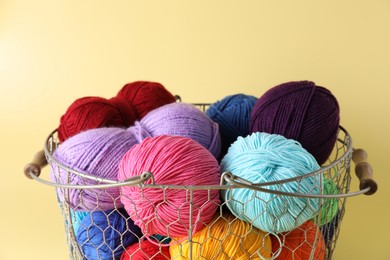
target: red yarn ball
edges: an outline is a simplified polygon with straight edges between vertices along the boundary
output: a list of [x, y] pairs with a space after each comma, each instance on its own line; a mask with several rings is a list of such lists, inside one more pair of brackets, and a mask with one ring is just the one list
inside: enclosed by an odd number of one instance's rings
[[175, 97], [161, 84], [157, 82], [141, 81], [134, 81], [136, 82], [129, 83], [123, 86], [121, 90], [118, 92], [117, 97], [127, 100], [133, 104], [138, 114], [139, 119], [144, 117], [147, 113], [157, 108], [167, 104], [172, 103], [176, 101]]
[[160, 260], [165, 260], [170, 259], [170, 255], [169, 248], [168, 246], [161, 246], [157, 245], [158, 242], [153, 243], [148, 240], [144, 240], [137, 243], [133, 244], [126, 248], [121, 257], [120, 260], [147, 260], [151, 259]]
[[[277, 235], [279, 238], [278, 240], [275, 236], [271, 236], [272, 242], [272, 251], [275, 256], [279, 251], [280, 243], [282, 243], [282, 248], [279, 255], [276, 259], [285, 260], [309, 260], [307, 259], [323, 260], [325, 257], [326, 248], [324, 239], [321, 232], [317, 226], [312, 221], [308, 221], [303, 224], [297, 228], [289, 232], [281, 233]], [[312, 251], [314, 249], [313, 258], [311, 258]]]
[[137, 117], [135, 111], [130, 102], [125, 101], [120, 98], [116, 97], [110, 99], [106, 99], [101, 97], [85, 97], [75, 100], [67, 110], [65, 114], [61, 116], [60, 123], [58, 130], [58, 137], [61, 143], [68, 138], [86, 130], [104, 127], [129, 127], [134, 123]]

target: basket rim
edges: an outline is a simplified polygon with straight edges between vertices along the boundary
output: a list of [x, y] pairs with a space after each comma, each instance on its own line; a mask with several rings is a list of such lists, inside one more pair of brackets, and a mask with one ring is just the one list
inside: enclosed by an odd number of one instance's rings
[[[352, 139], [348, 131], [344, 127], [340, 125], [338, 135], [339, 137], [340, 131], [344, 133], [344, 140], [342, 140], [338, 137], [336, 141], [341, 143], [346, 146], [345, 152], [338, 158], [328, 164], [329, 165], [321, 166], [318, 170], [294, 177], [276, 181], [272, 181], [260, 183], [252, 183], [242, 178], [238, 178], [231, 173], [227, 172], [221, 174], [221, 181], [219, 185], [178, 185], [158, 184], [154, 183], [154, 178], [152, 173], [146, 172], [141, 175], [133, 177], [123, 181], [112, 180], [94, 176], [90, 174], [76, 170], [63, 164], [53, 157], [55, 149], [58, 147], [59, 142], [53, 139], [58, 129], [53, 130], [47, 137], [45, 142], [44, 149], [45, 155], [49, 164], [53, 163], [57, 166], [70, 173], [95, 181], [100, 184], [92, 185], [82, 185], [54, 184], [53, 186], [64, 188], [82, 189], [105, 188], [109, 188], [125, 186], [140, 185], [145, 188], [176, 189], [196, 190], [203, 189], [203, 190], [216, 189], [223, 190], [235, 188], [252, 188], [256, 190], [274, 193], [276, 191], [264, 188], [266, 186], [281, 184], [300, 180], [306, 178], [324, 173], [342, 161], [350, 158], [353, 150]], [[292, 195], [296, 196], [303, 195], [300, 193], [295, 193], [279, 192], [285, 195]], [[151, 178], [152, 184], [144, 183]], [[328, 196], [323, 194], [322, 193], [321, 197]], [[319, 195], [311, 194], [316, 197]], [[320, 181], [323, 181], [321, 177]], [[238, 182], [234, 180], [240, 180]], [[329, 195], [333, 197], [335, 195]]]

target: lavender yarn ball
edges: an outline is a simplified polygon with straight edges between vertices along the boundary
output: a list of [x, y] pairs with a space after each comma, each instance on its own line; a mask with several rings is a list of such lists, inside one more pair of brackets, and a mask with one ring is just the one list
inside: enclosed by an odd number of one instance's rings
[[270, 89], [258, 99], [252, 111], [251, 117], [250, 128], [251, 133], [256, 132], [263, 132], [282, 135], [289, 139], [293, 139], [299, 142], [308, 152], [312, 154], [320, 165], [326, 162], [332, 151], [336, 141], [339, 127], [340, 115], [339, 106], [335, 97], [329, 90], [310, 81], [294, 81], [281, 84]]
[[[96, 177], [117, 181], [117, 176], [119, 167], [119, 163], [123, 156], [137, 141], [128, 130], [119, 128], [99, 128], [85, 131], [71, 137], [63, 142], [54, 153], [53, 157], [61, 164], [77, 171], [83, 173]], [[124, 207], [120, 200], [120, 188], [97, 189], [91, 189], [57, 189], [58, 197], [60, 201], [66, 200], [72, 209], [78, 211], [107, 210], [115, 208]], [[84, 185], [95, 185], [100, 183], [96, 180], [88, 179], [67, 171], [53, 164], [50, 171], [50, 177], [53, 182], [61, 184]]]
[[217, 159], [220, 155], [221, 143], [218, 124], [210, 119], [206, 114], [191, 104], [185, 103], [171, 103], [158, 108], [151, 111], [139, 121], [135, 122], [135, 125], [129, 128], [129, 130], [137, 139], [139, 143], [147, 137], [154, 137], [164, 135], [186, 137], [191, 139], [197, 142], [210, 151]]
[[221, 155], [224, 156], [232, 143], [240, 136], [244, 137], [249, 134], [249, 127], [251, 115], [252, 110], [257, 100], [257, 98], [253, 96], [244, 94], [236, 94], [227, 96], [220, 100], [210, 105], [210, 107], [206, 110], [205, 114], [214, 121], [218, 123], [221, 140]]

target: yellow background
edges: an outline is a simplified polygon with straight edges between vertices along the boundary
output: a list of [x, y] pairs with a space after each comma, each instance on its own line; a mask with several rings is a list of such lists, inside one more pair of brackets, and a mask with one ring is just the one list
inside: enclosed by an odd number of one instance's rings
[[[54, 189], [25, 178], [22, 171], [24, 166], [43, 145], [45, 138], [58, 124], [59, 118], [76, 98], [87, 96], [113, 97], [125, 83], [137, 80], [159, 81], [174, 94], [180, 94], [184, 102], [213, 102], [229, 94], [244, 93], [259, 96], [269, 88], [287, 81], [308, 79], [331, 90], [338, 99], [341, 109], [341, 123], [352, 135], [354, 146], [366, 149], [381, 189], [373, 196], [360, 196], [349, 199], [335, 254], [333, 259], [390, 259], [389, 240], [389, 172], [387, 165], [389, 161], [390, 61], [390, 0], [354, 1], [262, 1], [203, 1], [51, 1], [47, 0], [23, 1], [0, 0], [0, 117], [1, 162], [0, 189], [0, 260], [25, 259], [68, 259], [63, 224], [54, 194]], [[352, 188], [356, 188], [356, 178], [354, 178]], [[49, 176], [46, 168], [42, 177]]]

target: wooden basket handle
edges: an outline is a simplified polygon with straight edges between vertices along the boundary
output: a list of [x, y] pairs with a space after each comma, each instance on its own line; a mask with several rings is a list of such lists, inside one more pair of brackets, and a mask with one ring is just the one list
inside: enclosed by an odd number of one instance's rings
[[371, 166], [367, 161], [368, 156], [366, 151], [362, 149], [354, 149], [352, 156], [352, 160], [354, 161], [355, 165], [355, 172], [360, 181], [360, 185], [359, 186], [360, 190], [370, 187], [369, 191], [366, 192], [365, 195], [370, 195], [374, 194], [377, 190], [378, 189], [378, 185], [376, 181], [374, 180], [373, 175], [373, 170]]
[[33, 160], [24, 167], [24, 172], [25, 176], [31, 179], [32, 179], [31, 174], [33, 174], [38, 177], [39, 177], [40, 174], [43, 167], [44, 167], [47, 165], [47, 161], [45, 156], [45, 152], [42, 150], [41, 150], [34, 155]]

